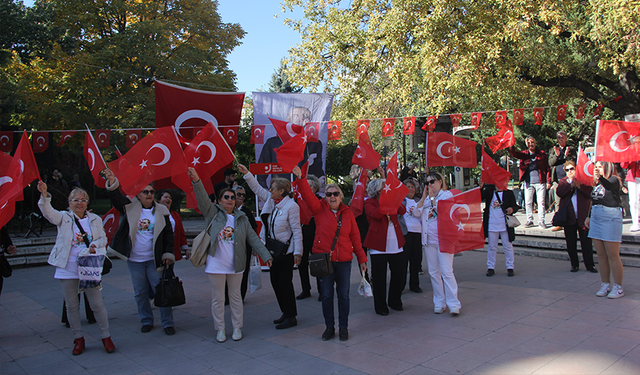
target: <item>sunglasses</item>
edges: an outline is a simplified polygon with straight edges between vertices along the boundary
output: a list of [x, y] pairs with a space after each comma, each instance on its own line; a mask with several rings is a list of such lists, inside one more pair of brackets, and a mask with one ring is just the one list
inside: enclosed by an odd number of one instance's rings
[[336, 191], [337, 192], [327, 192], [325, 195], [328, 197], [339, 197], [340, 193]]
[[435, 180], [427, 180], [426, 183], [428, 185], [430, 185], [436, 182], [438, 180], [433, 179]]
[[227, 200], [232, 199], [230, 200], [235, 200], [236, 198], [235, 196], [231, 195], [223, 195], [223, 199]]
[[73, 199], [71, 200], [70, 201], [70, 202], [77, 203], [86, 203], [89, 201], [86, 199]]
[[236, 197], [245, 197], [245, 194], [243, 193], [236, 193]]
[[155, 194], [155, 190], [143, 190], [141, 193], [144, 195], [151, 195]]
[[573, 167], [569, 167], [564, 169], [566, 170], [564, 171], [570, 172], [568, 171], [573, 171], [576, 169]]

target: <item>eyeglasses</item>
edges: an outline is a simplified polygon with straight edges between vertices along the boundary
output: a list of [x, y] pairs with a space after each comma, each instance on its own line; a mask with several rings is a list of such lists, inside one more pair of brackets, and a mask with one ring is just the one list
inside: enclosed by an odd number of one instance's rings
[[73, 199], [71, 200], [70, 201], [70, 202], [77, 203], [86, 203], [89, 201], [86, 199]]
[[229, 195], [223, 195], [223, 199], [227, 200], [232, 199], [230, 200], [235, 200], [236, 198], [235, 196]]
[[155, 194], [155, 190], [143, 190], [141, 193], [144, 195], [153, 195]]
[[430, 185], [436, 182], [438, 180], [432, 179], [434, 180], [427, 180], [426, 183], [428, 185]]
[[245, 197], [245, 194], [243, 193], [236, 193], [236, 197]]
[[328, 197], [339, 197], [340, 193], [336, 191], [337, 192], [327, 192], [324, 194]]
[[570, 172], [568, 171], [573, 171], [576, 169], [573, 167], [569, 167], [564, 169], [566, 170], [564, 171]]

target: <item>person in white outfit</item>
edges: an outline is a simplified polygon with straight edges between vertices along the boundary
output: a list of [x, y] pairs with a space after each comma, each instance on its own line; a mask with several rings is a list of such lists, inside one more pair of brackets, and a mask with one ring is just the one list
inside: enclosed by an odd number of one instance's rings
[[514, 213], [519, 209], [513, 192], [509, 190], [500, 190], [496, 189], [495, 185], [485, 184], [481, 184], [482, 190], [482, 196], [485, 203], [485, 207], [483, 215], [483, 223], [485, 238], [488, 238], [487, 271], [485, 276], [493, 276], [495, 272], [496, 257], [498, 245], [498, 239], [501, 238], [505, 256], [505, 260], [508, 276], [514, 276], [514, 252], [512, 243], [515, 239], [515, 233], [514, 228], [507, 227], [506, 220], [506, 216]]
[[422, 243], [427, 261], [433, 292], [434, 312], [439, 315], [448, 309], [452, 315], [458, 315], [462, 305], [458, 299], [458, 287], [453, 271], [453, 264], [454, 254], [440, 252], [438, 239], [437, 212], [437, 203], [441, 200], [452, 198], [453, 194], [447, 190], [446, 182], [441, 174], [436, 172], [432, 172], [427, 175], [425, 190], [422, 198], [417, 204], [413, 212], [414, 216], [422, 218]]

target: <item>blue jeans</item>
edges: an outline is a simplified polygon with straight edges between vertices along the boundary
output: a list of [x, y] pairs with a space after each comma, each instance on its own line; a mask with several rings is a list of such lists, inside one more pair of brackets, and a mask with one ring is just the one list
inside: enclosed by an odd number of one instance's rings
[[[159, 284], [162, 273], [156, 270], [155, 261], [151, 260], [144, 262], [135, 262], [127, 261], [128, 266], [130, 273], [135, 295], [135, 299], [142, 325], [154, 326], [154, 318], [149, 298], [150, 286], [154, 288]], [[161, 318], [162, 327], [165, 328], [175, 326], [171, 307], [159, 307]]]
[[348, 328], [348, 319], [350, 307], [350, 302], [349, 295], [350, 287], [351, 261], [343, 262], [332, 262], [333, 268], [333, 274], [318, 278], [321, 286], [322, 306], [326, 327], [334, 327], [335, 323], [334, 314], [334, 283], [338, 298], [339, 328]]

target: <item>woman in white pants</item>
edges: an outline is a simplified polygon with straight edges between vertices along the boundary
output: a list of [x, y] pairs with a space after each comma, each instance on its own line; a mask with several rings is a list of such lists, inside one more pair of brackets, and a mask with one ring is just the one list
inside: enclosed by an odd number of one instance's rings
[[437, 211], [437, 205], [438, 201], [451, 198], [453, 194], [447, 190], [446, 182], [440, 173], [434, 172], [427, 174], [425, 190], [422, 198], [417, 204], [413, 212], [414, 216], [422, 218], [422, 242], [428, 266], [433, 291], [434, 313], [441, 314], [448, 308], [452, 315], [460, 314], [461, 304], [457, 297], [458, 287], [453, 271], [453, 262], [454, 254], [440, 252], [438, 240]]
[[515, 196], [511, 190], [498, 190], [495, 185], [485, 185], [481, 184], [482, 190], [482, 197], [485, 203], [485, 209], [483, 215], [483, 223], [485, 238], [488, 238], [487, 270], [486, 276], [493, 276], [495, 272], [495, 267], [498, 244], [498, 239], [501, 238], [504, 251], [507, 274], [510, 277], [514, 276], [514, 252], [512, 243], [515, 239], [515, 233], [514, 228], [507, 227], [505, 215], [509, 215], [515, 213], [519, 208], [516, 202]]
[[628, 191], [630, 211], [632, 219], [632, 225], [630, 228], [630, 232], [635, 232], [640, 231], [639, 214], [640, 189], [640, 162], [635, 161], [633, 162], [626, 162], [620, 163], [620, 166], [627, 169], [627, 174], [625, 180], [628, 184]]

